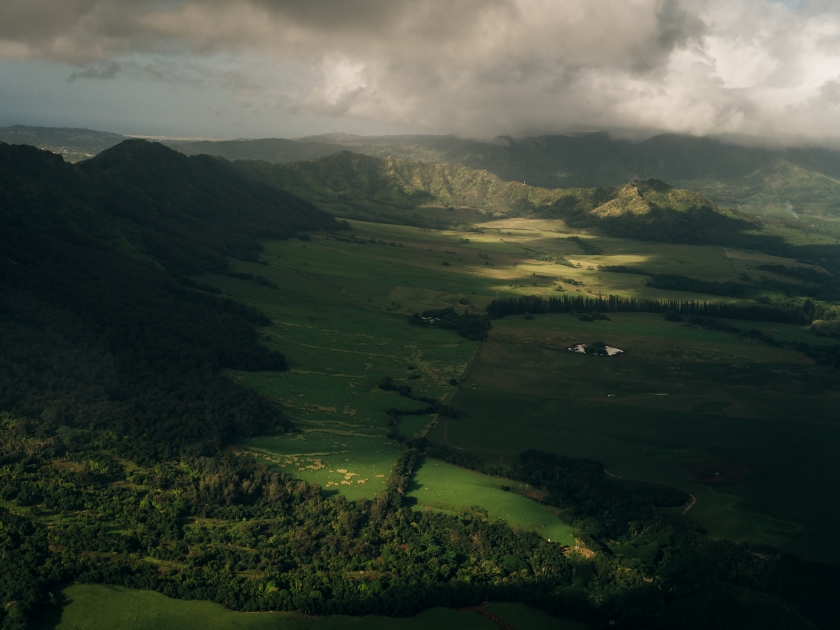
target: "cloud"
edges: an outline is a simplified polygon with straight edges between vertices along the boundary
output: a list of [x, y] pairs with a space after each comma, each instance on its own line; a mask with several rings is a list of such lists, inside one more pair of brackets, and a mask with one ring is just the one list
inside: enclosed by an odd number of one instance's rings
[[75, 71], [69, 76], [67, 80], [72, 83], [79, 79], [114, 79], [120, 71], [122, 67], [119, 63], [113, 61], [101, 64], [90, 65], [81, 70]]
[[840, 13], [835, 2], [782, 3], [763, 0], [306, 0], [6, 0], [0, 6], [0, 56], [18, 59], [39, 59], [75, 65], [69, 80], [122, 77], [190, 85], [215, 85], [231, 91], [239, 101], [261, 107], [271, 104], [289, 113], [351, 118], [409, 125], [415, 128], [483, 137], [608, 129], [619, 135], [637, 135], [660, 131], [720, 135], [783, 143], [840, 143], [840, 128], [835, 132], [840, 86]]

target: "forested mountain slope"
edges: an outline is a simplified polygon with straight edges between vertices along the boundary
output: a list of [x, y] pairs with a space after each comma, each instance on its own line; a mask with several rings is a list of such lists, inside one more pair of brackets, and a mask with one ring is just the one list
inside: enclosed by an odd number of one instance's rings
[[0, 326], [4, 342], [0, 360], [0, 409], [43, 421], [31, 429], [45, 436], [64, 426], [68, 431], [106, 428], [114, 431], [114, 448], [139, 458], [186, 449], [211, 451], [236, 433], [267, 432], [287, 424], [279, 412], [265, 400], [219, 376], [219, 368], [283, 369], [284, 356], [258, 344], [254, 325], [267, 322], [264, 315], [227, 299], [187, 288], [173, 278], [209, 271], [226, 272], [228, 255], [255, 258], [260, 247], [256, 238], [292, 236], [299, 230], [337, 228], [334, 219], [297, 198], [244, 178], [228, 165], [211, 158], [188, 158], [160, 145], [128, 140], [80, 166], [65, 163], [60, 156], [25, 146], [0, 145]]
[[253, 260], [261, 247], [256, 240], [284, 238], [303, 230], [338, 227], [334, 219], [298, 197], [245, 177], [222, 161], [205, 156], [187, 157], [160, 144], [138, 140], [129, 140], [77, 166], [77, 170], [87, 176], [96, 193], [101, 213], [117, 223], [121, 233], [132, 245], [162, 264], [173, 274], [194, 273], [203, 270], [223, 271], [227, 269], [226, 255]]
[[350, 203], [365, 201], [406, 208], [411, 208], [424, 203], [478, 208], [492, 215], [531, 215], [563, 218], [574, 227], [596, 227], [611, 235], [669, 242], [699, 243], [711, 241], [712, 233], [749, 227], [748, 217], [720, 208], [699, 193], [677, 189], [658, 180], [637, 181], [618, 187], [555, 189], [551, 190], [503, 180], [488, 171], [478, 171], [459, 164], [434, 164], [360, 155], [345, 151], [316, 160], [284, 164], [239, 160], [234, 165], [244, 173], [307, 198], [321, 201]]

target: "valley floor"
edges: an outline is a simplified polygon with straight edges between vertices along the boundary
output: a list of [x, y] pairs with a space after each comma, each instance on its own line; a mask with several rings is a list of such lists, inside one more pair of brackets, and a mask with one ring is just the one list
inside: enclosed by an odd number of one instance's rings
[[[262, 275], [281, 287], [275, 290], [227, 277], [213, 280], [225, 292], [268, 313], [275, 323], [264, 331], [267, 345], [285, 350], [291, 372], [230, 375], [282, 404], [300, 428], [301, 433], [247, 440], [239, 447], [295, 475], [352, 499], [375, 496], [398, 448], [387, 436], [387, 408], [418, 410], [425, 405], [376, 386], [385, 375], [427, 397], [444, 397], [466, 415], [461, 418], [403, 415], [397, 430], [406, 437], [426, 435], [434, 442], [477, 455], [488, 463], [509, 462], [528, 447], [601, 461], [614, 474], [676, 486], [698, 498], [689, 514], [714, 536], [775, 546], [809, 558], [840, 562], [840, 549], [830, 531], [840, 515], [834, 502], [823, 500], [840, 492], [840, 474], [832, 473], [832, 455], [840, 444], [840, 424], [836, 419], [840, 390], [835, 371], [789, 348], [777, 348], [744, 336], [665, 321], [657, 314], [614, 313], [605, 321], [584, 322], [571, 315], [512, 316], [495, 321], [465, 384], [460, 383], [479, 346], [448, 331], [407, 326], [405, 317], [413, 312], [450, 307], [479, 312], [494, 297], [510, 295], [604, 295], [739, 302], [732, 298], [661, 290], [645, 286], [638, 275], [602, 272], [599, 266], [641, 266], [654, 272], [672, 270], [706, 281], [729, 281], [767, 261], [793, 265], [797, 262], [713, 246], [666, 245], [577, 234], [600, 251], [587, 254], [568, 236], [576, 235], [560, 221], [516, 219], [471, 223], [455, 231], [355, 222], [353, 239], [320, 238], [266, 244], [265, 265], [237, 262], [240, 270]], [[476, 506], [515, 525], [542, 530], [551, 516], [543, 508], [498, 489], [504, 480], [460, 503], [451, 498], [451, 487], [483, 485], [475, 472], [445, 474], [430, 461], [419, 471], [413, 493], [420, 506], [455, 511]], [[836, 340], [816, 337], [800, 326], [732, 321], [740, 327], [757, 329], [778, 339], [834, 344]], [[596, 340], [621, 348], [625, 354], [607, 358], [569, 353], [569, 345]]]

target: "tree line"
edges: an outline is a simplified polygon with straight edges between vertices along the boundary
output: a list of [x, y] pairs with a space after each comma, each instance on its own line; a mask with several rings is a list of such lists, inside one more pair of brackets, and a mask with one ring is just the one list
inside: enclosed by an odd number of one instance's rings
[[642, 312], [662, 314], [669, 311], [685, 316], [696, 316], [808, 325], [822, 316], [822, 308], [807, 299], [802, 308], [796, 308], [759, 304], [738, 304], [628, 297], [612, 295], [594, 297], [590, 296], [563, 295], [545, 298], [538, 296], [511, 297], [494, 299], [486, 308], [488, 315], [495, 318], [519, 314], [572, 313], [585, 312]]
[[463, 314], [458, 314], [452, 306], [442, 309], [425, 310], [421, 313], [415, 312], [409, 318], [409, 325], [421, 327], [433, 327], [454, 330], [459, 335], [471, 341], [482, 341], [486, 338], [491, 325], [487, 316], [478, 313], [474, 313], [464, 310]]

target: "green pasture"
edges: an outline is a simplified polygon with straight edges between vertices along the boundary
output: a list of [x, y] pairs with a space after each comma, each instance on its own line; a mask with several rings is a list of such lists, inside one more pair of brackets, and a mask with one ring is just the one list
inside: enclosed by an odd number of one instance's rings
[[[647, 276], [601, 271], [604, 266], [626, 266], [641, 269], [651, 274], [675, 274], [706, 281], [748, 284], [765, 278], [796, 286], [803, 283], [793, 278], [758, 269], [761, 264], [776, 264], [789, 267], [812, 266], [795, 260], [753, 251], [713, 245], [690, 245], [650, 242], [601, 236], [570, 229], [560, 220], [507, 219], [481, 223], [484, 233], [472, 237], [468, 247], [495, 251], [502, 244], [512, 253], [504, 255], [491, 275], [500, 281], [494, 286], [498, 292], [507, 294], [552, 296], [561, 291], [595, 296], [604, 294], [661, 299], [697, 300], [712, 302], [745, 302], [721, 296], [654, 289], [646, 286]], [[837, 239], [805, 225], [798, 229], [781, 225], [768, 225], [752, 236], [767, 240], [769, 245], [837, 245]], [[600, 253], [587, 253], [567, 236], [574, 232], [583, 241], [600, 249]], [[513, 253], [519, 245], [525, 252], [518, 256]], [[565, 278], [570, 278], [583, 285], [566, 282]]]
[[[439, 421], [429, 437], [496, 461], [530, 448], [598, 458], [615, 474], [658, 481], [679, 487], [699, 497], [689, 514], [717, 536], [768, 543], [815, 556], [826, 550], [829, 526], [838, 511], [821, 497], [839, 489], [828, 460], [839, 439], [834, 418], [840, 393], [834, 372], [817, 366], [803, 354], [725, 333], [698, 329], [649, 314], [609, 314], [610, 321], [583, 322], [570, 314], [496, 320], [475, 370], [453, 400], [468, 417]], [[494, 297], [513, 294], [606, 293], [661, 298], [724, 300], [728, 298], [650, 289], [642, 276], [601, 272], [598, 266], [618, 264], [715, 281], [738, 281], [738, 275], [763, 263], [795, 265], [795, 261], [728, 248], [639, 242], [578, 233], [602, 253], [584, 254], [561, 221], [509, 219], [480, 223], [480, 232], [352, 222], [354, 234], [364, 244], [315, 235], [311, 241], [266, 242], [261, 264], [234, 260], [237, 270], [260, 275], [279, 286], [279, 290], [222, 275], [209, 278], [224, 292], [269, 314], [273, 323], [260, 332], [266, 344], [285, 353], [291, 370], [283, 373], [230, 372], [231, 377], [279, 402], [300, 431], [245, 440], [235, 448], [256, 455], [281, 470], [353, 499], [378, 493], [400, 447], [387, 438], [386, 408], [417, 409], [425, 406], [376, 387], [386, 374], [424, 396], [451, 398], [456, 392], [449, 379], [460, 380], [478, 346], [449, 331], [409, 327], [405, 315], [431, 308], [481, 309]], [[464, 470], [423, 466], [413, 495], [424, 508], [458, 511], [476, 505], [515, 524], [546, 525], [544, 508], [513, 493], [503, 493], [483, 477]], [[689, 480], [684, 463], [733, 461], [748, 471], [737, 483], [718, 485]], [[731, 321], [734, 326], [759, 329], [784, 342], [835, 343], [794, 325]], [[597, 339], [627, 351], [609, 360], [569, 353], [565, 347]], [[396, 432], [407, 437], [423, 433], [436, 418], [404, 415]], [[473, 497], [467, 506], [454, 500], [464, 487]], [[501, 498], [517, 505], [499, 509]], [[578, 267], [556, 264], [562, 257]]]
[[[47, 612], [37, 626], [38, 630], [162, 630], [225, 629], [260, 630], [335, 630], [349, 628], [368, 630], [404, 629], [431, 630], [492, 630], [498, 626], [487, 618], [471, 611], [460, 611], [443, 608], [430, 609], [410, 618], [392, 618], [376, 616], [358, 617], [339, 616], [315, 617], [292, 613], [246, 613], [234, 612], [212, 602], [171, 599], [157, 592], [133, 590], [117, 586], [97, 585], [74, 585], [64, 589], [60, 594], [65, 606]], [[532, 611], [511, 606], [502, 608], [501, 616], [510, 609], [513, 615], [526, 616]], [[577, 627], [557, 625], [558, 628]]]
[[[429, 437], [454, 447], [467, 449], [493, 463], [529, 448], [600, 460], [612, 474], [670, 484], [693, 494], [699, 500], [688, 514], [715, 536], [771, 544], [812, 557], [838, 561], [840, 548], [832, 532], [840, 510], [830, 498], [840, 492], [840, 473], [833, 474], [835, 453], [840, 445], [840, 423], [836, 411], [840, 402], [840, 384], [834, 370], [817, 365], [801, 353], [722, 333], [693, 328], [649, 314], [610, 314], [612, 321], [582, 322], [569, 315], [540, 315], [529, 321], [517, 316], [498, 320], [469, 378], [453, 401], [468, 417], [440, 421]], [[626, 352], [610, 359], [571, 353], [564, 349], [573, 343], [601, 340]], [[691, 466], [710, 470], [717, 467], [738, 472], [728, 483], [691, 480], [686, 472]], [[773, 324], [792, 336], [805, 331]]]
[[[226, 293], [251, 303], [273, 316], [273, 323], [261, 332], [269, 346], [284, 351], [291, 370], [280, 373], [229, 372], [231, 377], [281, 404], [299, 432], [244, 440], [237, 448], [262, 458], [286, 472], [352, 498], [370, 497], [381, 489], [399, 448], [387, 438], [387, 408], [410, 410], [423, 409], [427, 405], [377, 388], [383, 377], [390, 376], [399, 384], [409, 384], [417, 395], [440, 398], [453, 391], [448, 381], [460, 378], [478, 345], [448, 331], [409, 327], [405, 316], [367, 306], [367, 297], [359, 308], [351, 303], [330, 304], [317, 280], [289, 284], [281, 290], [267, 289], [242, 280], [220, 278], [216, 280]], [[418, 432], [433, 419], [426, 416], [405, 416]], [[322, 273], [318, 277], [322, 284], [337, 280]], [[262, 275], [280, 280], [283, 274], [266, 272]]]
[[407, 438], [423, 435], [430, 429], [434, 421], [433, 417], [424, 415], [413, 416], [406, 415], [401, 417], [397, 430], [399, 434]]
[[[489, 518], [502, 520], [515, 527], [530, 531], [535, 531], [553, 542], [571, 546], [575, 544], [570, 527], [560, 521], [552, 510], [526, 497], [530, 493], [535, 491], [525, 484], [511, 480], [480, 475], [434, 459], [426, 459], [415, 473], [413, 486], [408, 495], [418, 501], [415, 509], [433, 509], [459, 513], [469, 512], [474, 506], [486, 510]], [[502, 485], [510, 489], [502, 490]]]
[[[630, 296], [718, 301], [733, 301], [728, 298], [647, 288], [645, 276], [602, 272], [597, 269], [605, 265], [620, 265], [640, 267], [653, 273], [676, 273], [705, 280], [738, 281], [739, 271], [721, 247], [651, 243], [579, 234], [581, 238], [601, 248], [602, 254], [585, 255], [578, 245], [560, 233], [564, 225], [559, 221], [516, 219], [481, 224], [481, 228], [490, 227], [480, 234], [450, 230], [425, 230], [403, 226], [385, 226], [357, 223], [353, 226], [361, 238], [374, 238], [403, 244], [403, 248], [339, 243], [330, 247], [381, 248], [376, 257], [385, 257], [394, 264], [409, 266], [411, 270], [393, 270], [394, 275], [406, 278], [394, 295], [424, 305], [447, 305], [441, 294], [450, 294], [448, 305], [456, 306], [455, 295], [476, 296], [475, 301], [484, 306], [480, 296], [504, 294], [554, 294], [558, 287], [570, 291], [593, 295], [608, 293]], [[576, 286], [564, 283], [562, 278], [571, 278], [584, 284]], [[557, 264], [563, 258], [578, 267]], [[419, 270], [423, 280], [408, 277]], [[418, 288], [427, 294], [417, 295]], [[445, 267], [438, 267], [444, 262], [450, 263]], [[488, 257], [479, 259], [479, 252]]]
[[[357, 237], [404, 244], [400, 245], [363, 245], [330, 239], [268, 243], [262, 258], [268, 265], [235, 261], [237, 270], [260, 275], [278, 285], [276, 289], [225, 276], [212, 276], [212, 282], [227, 294], [262, 310], [272, 318], [272, 324], [260, 331], [266, 344], [285, 353], [291, 370], [284, 372], [255, 373], [230, 371], [230, 377], [281, 404], [297, 429], [296, 433], [250, 438], [235, 446], [237, 451], [250, 453], [282, 471], [353, 499], [379, 492], [400, 448], [388, 438], [386, 409], [423, 410], [427, 405], [378, 388], [383, 376], [390, 376], [399, 384], [409, 384], [415, 394], [439, 399], [452, 393], [451, 379], [460, 379], [478, 346], [449, 331], [408, 326], [405, 314], [433, 306], [464, 306], [458, 302], [481, 286], [473, 277], [438, 268], [439, 258], [454, 258], [445, 252], [458, 241], [431, 231], [399, 226], [382, 226], [374, 233], [363, 223]], [[409, 437], [422, 432], [434, 419], [428, 415], [404, 415], [397, 431]]]

